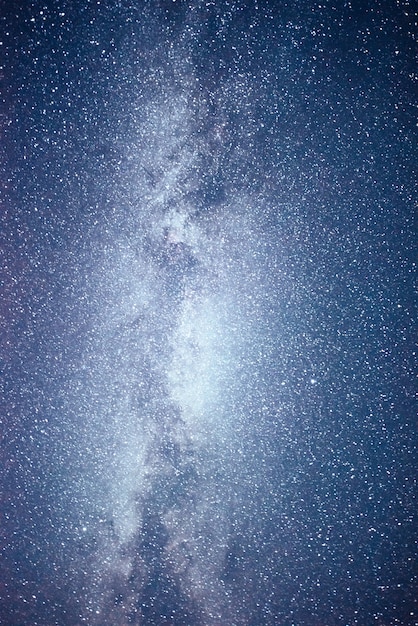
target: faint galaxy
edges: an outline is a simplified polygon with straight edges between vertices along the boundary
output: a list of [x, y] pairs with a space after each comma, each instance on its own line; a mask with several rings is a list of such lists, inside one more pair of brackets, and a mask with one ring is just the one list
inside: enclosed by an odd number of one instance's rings
[[24, 0], [4, 3], [0, 11], [0, 203], [1, 333], [0, 624], [7, 626], [163, 626], [406, 626], [418, 624], [416, 517], [417, 433], [415, 394], [416, 268], [415, 178], [416, 142], [416, 14], [409, 0], [369, 2], [146, 0]]

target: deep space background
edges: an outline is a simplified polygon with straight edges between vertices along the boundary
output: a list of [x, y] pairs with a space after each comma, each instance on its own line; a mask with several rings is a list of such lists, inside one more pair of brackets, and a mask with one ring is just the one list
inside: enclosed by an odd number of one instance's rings
[[257, 626], [418, 625], [416, 483], [417, 431], [413, 373], [414, 367], [416, 225], [414, 221], [416, 138], [416, 14], [409, 0], [360, 1], [44, 0], [2, 1], [0, 10], [1, 324], [0, 624], [7, 626], [98, 625]]

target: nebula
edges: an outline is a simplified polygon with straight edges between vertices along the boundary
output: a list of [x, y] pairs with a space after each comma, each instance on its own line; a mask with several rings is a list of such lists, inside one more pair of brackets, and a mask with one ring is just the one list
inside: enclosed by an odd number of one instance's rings
[[2, 440], [0, 599], [0, 623], [42, 626], [269, 626], [412, 623], [416, 615], [414, 476], [415, 442], [413, 303], [415, 258], [412, 158], [414, 151], [414, 38], [408, 1], [386, 9], [352, 3], [151, 0], [22, 2], [4, 9], [1, 43], [0, 163], [2, 175], [0, 318], [2, 356], [0, 435]]

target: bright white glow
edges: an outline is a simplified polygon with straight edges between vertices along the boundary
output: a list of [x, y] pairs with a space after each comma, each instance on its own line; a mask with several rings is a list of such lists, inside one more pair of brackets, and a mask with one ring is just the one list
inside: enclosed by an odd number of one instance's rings
[[173, 359], [168, 373], [169, 387], [172, 398], [179, 407], [183, 418], [190, 430], [191, 437], [195, 443], [204, 443], [208, 437], [214, 437], [222, 424], [223, 413], [219, 406], [222, 401], [222, 394], [225, 390], [230, 364], [230, 338], [228, 334], [228, 321], [224, 303], [214, 295], [206, 295], [202, 297], [197, 296], [183, 302], [178, 326], [173, 337]]

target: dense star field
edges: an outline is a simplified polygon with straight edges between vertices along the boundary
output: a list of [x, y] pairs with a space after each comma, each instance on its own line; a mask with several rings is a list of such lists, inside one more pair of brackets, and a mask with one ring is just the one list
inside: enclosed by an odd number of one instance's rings
[[416, 77], [413, 3], [407, 0], [349, 1], [22, 0], [2, 3], [0, 37], [1, 294], [0, 623], [5, 626], [160, 626], [385, 626], [418, 624], [416, 516], [417, 423], [414, 402], [415, 260], [414, 189]]

